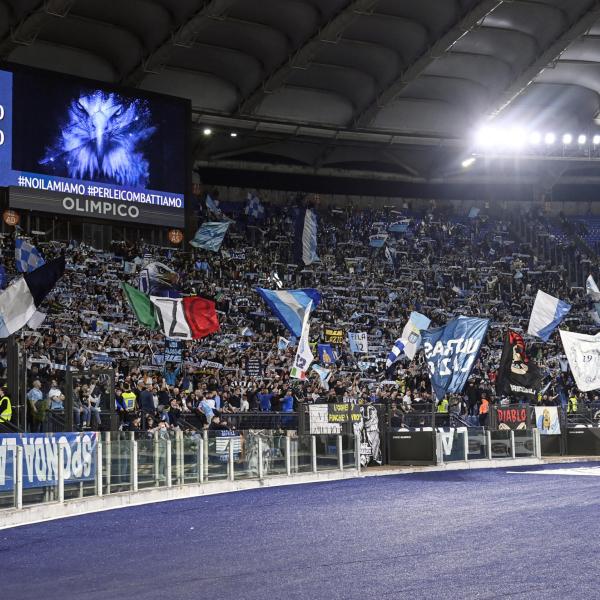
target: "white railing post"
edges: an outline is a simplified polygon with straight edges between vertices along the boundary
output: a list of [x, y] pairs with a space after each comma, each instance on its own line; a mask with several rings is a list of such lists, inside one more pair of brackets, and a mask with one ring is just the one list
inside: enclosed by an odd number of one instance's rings
[[516, 458], [515, 439], [514, 430], [511, 429], [510, 433], [511, 453], [511, 458], [514, 459]]
[[435, 432], [436, 455], [436, 464], [440, 465], [444, 465], [443, 450], [443, 446], [441, 438], [441, 432]]
[[228, 475], [229, 481], [234, 481], [235, 477], [234, 470], [234, 451], [233, 442], [230, 438], [228, 446]]
[[208, 431], [204, 429], [203, 434], [204, 462], [203, 460], [204, 468], [204, 479], [208, 481], [209, 471], [209, 452]]
[[337, 439], [337, 449], [338, 467], [340, 471], [343, 471], [344, 467], [343, 460], [343, 438], [341, 434], [338, 434]]
[[258, 475], [260, 481], [264, 478], [263, 451], [263, 441], [259, 434], [258, 441]]
[[313, 473], [317, 473], [317, 457], [316, 440], [316, 436], [312, 434], [311, 439], [311, 453], [312, 471]]
[[154, 485], [159, 488], [160, 485], [160, 450], [161, 446], [158, 435], [158, 431], [154, 431], [152, 439], [153, 448], [154, 478]]
[[103, 496], [103, 446], [100, 435], [97, 433], [96, 460], [96, 476], [95, 480], [96, 488], [96, 496]]
[[468, 459], [469, 449], [469, 440], [468, 431], [466, 428], [463, 434], [464, 448], [464, 458], [465, 462], [468, 462], [469, 458]]
[[131, 443], [131, 456], [130, 460], [131, 480], [132, 491], [137, 493], [138, 489], [138, 443], [134, 439]]
[[289, 477], [291, 474], [291, 442], [290, 438], [286, 435], [285, 440], [285, 451], [286, 469], [286, 473]]
[[182, 485], [184, 480], [183, 465], [183, 431], [176, 431], [175, 446], [176, 462], [177, 484]]
[[65, 445], [65, 441], [60, 441], [58, 445], [58, 467], [57, 471], [58, 483], [58, 502], [63, 503], [64, 501], [64, 475]]
[[23, 448], [20, 444], [14, 447], [13, 460], [13, 477], [15, 500], [15, 509], [23, 509]]
[[169, 438], [166, 442], [166, 487], [172, 487], [172, 444]]
[[360, 475], [361, 469], [361, 454], [360, 450], [361, 448], [360, 437], [359, 433], [355, 432], [354, 436], [355, 448], [354, 447], [355, 455], [355, 467]]
[[488, 430], [486, 433], [487, 449], [487, 456], [488, 460], [492, 461], [492, 454], [491, 435], [491, 431]]
[[540, 459], [542, 458], [541, 447], [541, 435], [539, 429], [535, 428], [533, 431], [534, 435], [535, 448], [536, 454], [536, 458]]
[[111, 455], [111, 443], [110, 432], [105, 432], [105, 442], [104, 444], [106, 461], [106, 466], [105, 470], [106, 476], [106, 490], [107, 494], [111, 494], [111, 485], [112, 475], [111, 470], [112, 466]]
[[204, 442], [202, 438], [198, 438], [197, 455], [197, 459], [198, 481], [199, 483], [203, 483], [204, 479]]

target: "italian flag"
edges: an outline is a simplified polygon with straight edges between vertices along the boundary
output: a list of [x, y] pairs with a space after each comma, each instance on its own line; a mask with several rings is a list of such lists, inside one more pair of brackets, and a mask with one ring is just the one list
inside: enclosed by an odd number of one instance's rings
[[147, 296], [135, 288], [125, 283], [121, 283], [128, 301], [140, 324], [155, 330], [161, 330], [166, 337], [190, 340], [191, 339], [200, 339], [220, 330], [214, 302], [197, 296], [178, 298]]

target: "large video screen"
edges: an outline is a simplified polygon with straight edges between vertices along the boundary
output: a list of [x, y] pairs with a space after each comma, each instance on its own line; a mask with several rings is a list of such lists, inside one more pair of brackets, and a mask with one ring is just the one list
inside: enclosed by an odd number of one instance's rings
[[14, 186], [42, 191], [103, 199], [108, 201], [139, 203], [183, 212], [185, 192], [188, 188], [190, 175], [187, 157], [187, 136], [189, 125], [189, 102], [181, 99], [157, 95], [149, 95], [128, 90], [123, 91], [90, 81], [66, 77], [41, 71], [0, 66], [0, 186]]

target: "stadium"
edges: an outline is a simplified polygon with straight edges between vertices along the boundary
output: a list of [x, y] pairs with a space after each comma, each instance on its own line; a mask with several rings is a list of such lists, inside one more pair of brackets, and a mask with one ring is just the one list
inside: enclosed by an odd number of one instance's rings
[[597, 598], [600, 450], [600, 1], [583, 0], [0, 0], [0, 555], [3, 559], [2, 597], [12, 600], [245, 598]]

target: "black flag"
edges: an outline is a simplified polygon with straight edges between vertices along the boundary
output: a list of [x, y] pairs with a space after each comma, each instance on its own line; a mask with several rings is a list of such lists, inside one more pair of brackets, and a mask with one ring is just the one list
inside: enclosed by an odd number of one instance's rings
[[496, 383], [496, 393], [530, 399], [534, 399], [541, 387], [541, 377], [538, 366], [527, 355], [523, 338], [520, 334], [509, 330], [506, 337]]

